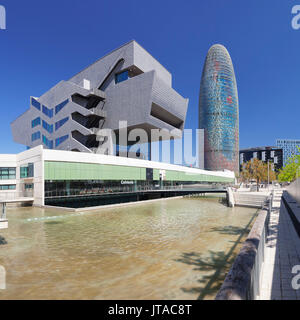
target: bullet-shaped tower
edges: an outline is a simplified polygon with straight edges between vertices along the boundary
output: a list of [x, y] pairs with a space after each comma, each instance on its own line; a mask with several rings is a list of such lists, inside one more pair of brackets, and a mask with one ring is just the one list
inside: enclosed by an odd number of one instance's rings
[[223, 45], [217, 44], [212, 46], [208, 52], [203, 70], [200, 88], [199, 107], [199, 128], [204, 130], [204, 167], [208, 170], [222, 170], [227, 169], [235, 172], [239, 172], [239, 106], [236, 80], [233, 66], [231, 58], [226, 48]]

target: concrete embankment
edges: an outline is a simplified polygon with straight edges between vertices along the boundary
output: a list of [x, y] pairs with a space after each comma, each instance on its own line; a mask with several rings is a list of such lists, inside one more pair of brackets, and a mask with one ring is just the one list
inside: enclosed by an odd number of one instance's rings
[[267, 191], [262, 191], [264, 192], [233, 192], [233, 194], [234, 202], [235, 206], [244, 206], [249, 207], [262, 208], [267, 200], [271, 192]]
[[289, 186], [286, 189], [288, 192], [294, 199], [296, 201], [300, 204], [300, 178], [299, 178], [295, 181]]
[[293, 280], [296, 274], [294, 268], [300, 265], [300, 205], [291, 195], [288, 191], [279, 190], [275, 190], [269, 205], [260, 210], [257, 218], [250, 233], [226, 278], [221, 288], [216, 297], [217, 300], [247, 300], [251, 299], [270, 300], [300, 300], [300, 289], [293, 287]]
[[216, 300], [247, 300], [252, 299], [259, 293], [259, 279], [261, 267], [264, 259], [264, 248], [266, 233], [266, 228], [268, 213], [267, 208], [260, 210], [255, 222], [240, 252], [234, 262], [223, 284], [216, 297]]

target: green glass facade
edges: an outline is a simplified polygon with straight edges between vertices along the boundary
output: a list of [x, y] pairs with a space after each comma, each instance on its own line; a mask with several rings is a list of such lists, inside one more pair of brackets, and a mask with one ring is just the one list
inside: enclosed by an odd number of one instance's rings
[[[93, 164], [87, 163], [63, 162], [58, 162], [46, 161], [44, 166], [45, 170], [45, 181], [49, 181], [86, 180], [129, 180], [142, 181], [146, 180], [146, 168], [122, 166], [116, 165]], [[228, 183], [232, 183], [234, 179], [202, 174], [192, 174], [179, 171], [165, 170], [166, 174], [165, 175], [164, 181], [189, 182], [205, 182]], [[153, 169], [153, 181], [160, 181], [160, 169]]]

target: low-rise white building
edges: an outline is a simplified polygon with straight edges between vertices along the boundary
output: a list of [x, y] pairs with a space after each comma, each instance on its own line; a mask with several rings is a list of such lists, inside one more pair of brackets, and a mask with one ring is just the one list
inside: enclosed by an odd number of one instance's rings
[[15, 155], [0, 155], [0, 200], [10, 200], [27, 197], [33, 197], [33, 204], [39, 206], [47, 204], [53, 204], [53, 199], [60, 200], [60, 206], [66, 206], [62, 202], [68, 198], [76, 199], [91, 196], [111, 198], [117, 195], [130, 195], [151, 190], [166, 190], [183, 188], [195, 184], [206, 184], [219, 183], [223, 184], [234, 183], [235, 176], [233, 172], [227, 171], [221, 172], [207, 171], [199, 169], [151, 161], [105, 155], [44, 149], [42, 145]]

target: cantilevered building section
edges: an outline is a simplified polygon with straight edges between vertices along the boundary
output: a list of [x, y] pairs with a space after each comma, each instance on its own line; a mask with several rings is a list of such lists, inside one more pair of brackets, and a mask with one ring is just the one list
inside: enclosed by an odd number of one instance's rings
[[204, 130], [204, 168], [208, 170], [223, 170], [225, 169], [237, 172], [239, 171], [239, 109], [237, 87], [233, 65], [229, 54], [224, 46], [218, 44], [211, 47], [207, 55], [203, 71], [201, 82], [199, 104], [199, 128]]
[[11, 124], [14, 141], [32, 148], [42, 144], [44, 148], [95, 153], [103, 140], [97, 136], [99, 129], [112, 129], [118, 135], [119, 121], [127, 121], [128, 130], [135, 128], [143, 128], [149, 135], [151, 129], [158, 129], [165, 128], [173, 131], [174, 137], [181, 137], [184, 126], [188, 104], [188, 99], [184, 98], [172, 88], [172, 76], [165, 68], [135, 41], [131, 41], [102, 58], [67, 81], [62, 81], [40, 97], [31, 97], [30, 108]]

